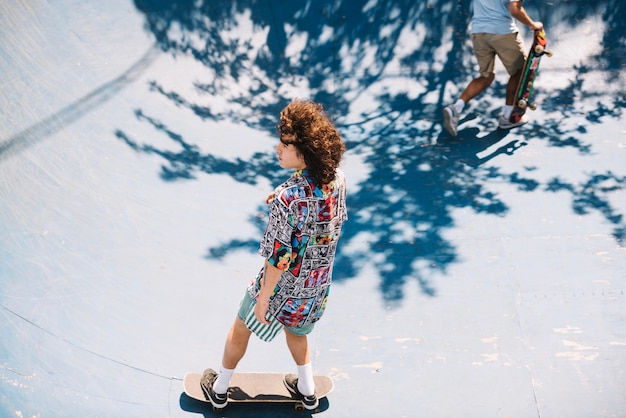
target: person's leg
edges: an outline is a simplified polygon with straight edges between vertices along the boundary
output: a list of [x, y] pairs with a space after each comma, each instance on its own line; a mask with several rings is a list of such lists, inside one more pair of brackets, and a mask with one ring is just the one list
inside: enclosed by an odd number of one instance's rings
[[481, 93], [488, 87], [491, 85], [495, 77], [494, 73], [491, 73], [486, 76], [485, 75], [481, 75], [477, 78], [471, 81], [461, 95], [460, 98], [465, 103], [467, 103]]
[[228, 369], [234, 369], [245, 354], [249, 341], [252, 332], [246, 327], [244, 323], [240, 318], [236, 318], [234, 323], [229, 332], [225, 344], [222, 362], [222, 366]]
[[251, 332], [240, 318], [236, 318], [227, 336], [224, 349], [222, 361], [222, 368], [229, 370], [234, 370], [245, 354], [251, 334]]
[[483, 33], [472, 35], [473, 52], [477, 61], [479, 72], [479, 77], [474, 79], [467, 85], [460, 98], [464, 103], [468, 103], [472, 99], [476, 97], [492, 84], [495, 77], [495, 62], [496, 52], [491, 43], [492, 35]]
[[298, 372], [298, 381], [297, 386], [300, 393], [306, 396], [312, 396], [315, 392], [315, 386], [313, 376], [313, 372], [310, 357], [310, 353], [307, 335], [297, 335], [291, 332], [286, 327], [285, 331], [286, 339], [288, 347], [297, 366]]
[[241, 319], [237, 316], [227, 336], [222, 359], [222, 364], [218, 373], [212, 369], [208, 369], [204, 371], [201, 381], [202, 388], [205, 395], [215, 408], [222, 408], [226, 406], [228, 402], [227, 394], [229, 387], [231, 378], [238, 363], [244, 355], [246, 351], [251, 333], [247, 328]]
[[513, 106], [515, 98], [516, 91], [522, 74], [522, 70], [521, 69], [510, 77], [508, 83], [507, 83], [505, 104], [508, 106]]
[[525, 61], [525, 57], [523, 41], [518, 32], [513, 34], [501, 35], [493, 38], [494, 47], [498, 50], [498, 55], [509, 75], [509, 80], [507, 84], [506, 91], [505, 106], [503, 112], [504, 118], [508, 119], [515, 101], [515, 95], [522, 73], [523, 68]]
[[505, 104], [502, 110], [502, 114], [499, 119], [498, 126], [501, 129], [511, 129], [526, 124], [529, 120], [527, 113], [519, 117], [511, 119], [512, 112], [514, 108], [516, 97], [516, 93], [523, 70], [521, 69], [514, 74], [510, 76], [506, 91], [507, 94]]
[[236, 367], [245, 354], [251, 333], [240, 318], [236, 318], [227, 336], [223, 354], [222, 363], [219, 374], [213, 384], [213, 389], [215, 393], [222, 394], [226, 393], [229, 387], [230, 381]]
[[479, 68], [479, 77], [472, 80], [466, 87], [459, 98], [455, 103], [444, 108], [443, 113], [443, 123], [445, 128], [452, 136], [456, 136], [461, 112], [469, 101], [481, 93], [492, 84], [495, 77], [495, 52], [489, 42], [488, 34], [479, 33], [472, 35], [472, 41], [474, 52]]
[[494, 81], [494, 75], [493, 73], [487, 76], [481, 76], [471, 81], [461, 95], [459, 100], [455, 103], [443, 109], [443, 121], [445, 129], [453, 136], [456, 136], [461, 112], [468, 101], [475, 97], [487, 88]]
[[304, 409], [312, 410], [318, 407], [319, 401], [315, 393], [315, 385], [314, 381], [307, 335], [311, 330], [313, 326], [312, 324], [302, 329], [296, 329], [292, 332], [289, 327], [285, 328], [286, 341], [293, 358], [297, 365], [298, 375], [287, 374], [284, 379], [285, 387], [295, 396], [301, 396]]
[[298, 366], [304, 365], [310, 362], [310, 354], [307, 335], [296, 335], [285, 328], [285, 332], [287, 344], [290, 351], [294, 360]]

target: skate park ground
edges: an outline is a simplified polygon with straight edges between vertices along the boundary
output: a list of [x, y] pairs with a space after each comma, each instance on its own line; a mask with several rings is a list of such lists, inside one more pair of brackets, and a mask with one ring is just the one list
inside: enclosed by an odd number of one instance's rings
[[[266, 220], [265, 196], [290, 173], [278, 167], [274, 152], [278, 111], [294, 97], [307, 97], [325, 104], [348, 145], [343, 168], [349, 183], [349, 218], [340, 241], [329, 307], [310, 338], [315, 373], [332, 376], [336, 386], [315, 417], [626, 417], [626, 75], [626, 8], [622, 1], [525, 1], [529, 14], [544, 22], [553, 58], [543, 57], [535, 89], [538, 108], [527, 125], [507, 132], [496, 128], [507, 76], [499, 62], [493, 86], [466, 107], [455, 139], [442, 130], [441, 110], [458, 96], [477, 71], [468, 36], [470, 0], [281, 2], [275, 1], [153, 1], [17, 0], [0, 5], [0, 417], [258, 417], [309, 416], [282, 405], [231, 406], [219, 414], [182, 394], [183, 374], [219, 366], [224, 340], [246, 285], [263, 263], [256, 251]], [[292, 361], [281, 336], [269, 344], [253, 339], [239, 371], [294, 372]], [[532, 34], [521, 29], [527, 48]]]

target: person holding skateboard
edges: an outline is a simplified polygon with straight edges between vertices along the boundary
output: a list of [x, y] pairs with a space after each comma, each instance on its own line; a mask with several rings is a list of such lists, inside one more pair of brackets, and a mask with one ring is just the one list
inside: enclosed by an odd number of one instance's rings
[[443, 113], [444, 126], [450, 135], [456, 136], [460, 115], [466, 104], [492, 84], [495, 76], [495, 56], [499, 58], [509, 74], [509, 79], [507, 83], [505, 105], [497, 125], [501, 129], [509, 129], [528, 123], [527, 115], [515, 123], [509, 120], [513, 107], [516, 91], [525, 61], [525, 52], [522, 39], [515, 22], [517, 20], [534, 31], [543, 30], [543, 24], [530, 18], [523, 6], [523, 0], [473, 0], [473, 12], [470, 32], [474, 52], [479, 68], [479, 77], [474, 79], [469, 83], [456, 102], [444, 108]]
[[290, 178], [276, 188], [265, 200], [269, 205], [269, 220], [258, 251], [265, 259], [264, 266], [246, 289], [236, 319], [227, 336], [219, 373], [207, 368], [200, 382], [205, 396], [215, 408], [224, 408], [228, 401], [227, 393], [234, 370], [246, 351], [252, 332], [265, 341], [270, 341], [284, 328], [289, 351], [297, 365], [298, 375], [286, 375], [284, 384], [293, 395], [301, 398], [305, 409], [316, 409], [319, 403], [316, 395], [307, 336], [324, 313], [329, 293], [336, 248], [343, 222], [347, 220], [345, 176], [339, 168], [345, 148], [339, 132], [319, 104], [308, 100], [294, 100], [281, 111], [278, 129], [280, 141], [276, 147], [279, 165], [283, 168], [294, 170]]

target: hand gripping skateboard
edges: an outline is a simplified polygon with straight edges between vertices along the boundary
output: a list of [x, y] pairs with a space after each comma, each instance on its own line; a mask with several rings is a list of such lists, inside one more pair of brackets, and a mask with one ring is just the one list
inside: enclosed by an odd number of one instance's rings
[[[285, 386], [283, 381], [285, 374], [279, 373], [234, 373], [230, 382], [230, 387], [228, 391], [228, 403], [293, 403], [296, 411], [303, 411], [304, 407], [300, 399], [292, 396]], [[184, 391], [187, 396], [202, 402], [211, 403], [205, 396], [200, 385], [202, 374], [196, 373], [187, 373], [183, 380]], [[334, 386], [332, 379], [326, 376], [314, 376], [314, 380], [316, 389], [316, 396], [320, 399], [324, 398], [333, 390]], [[213, 408], [216, 412], [221, 409]]]
[[538, 73], [538, 69], [541, 58], [544, 55], [552, 56], [552, 52], [546, 49], [547, 41], [545, 31], [541, 30], [534, 33], [533, 43], [529, 51], [516, 92], [514, 106], [513, 110], [510, 117], [510, 122], [514, 123], [519, 121], [525, 113], [527, 108], [535, 110], [537, 105], [531, 101], [531, 94], [533, 89], [533, 85]]

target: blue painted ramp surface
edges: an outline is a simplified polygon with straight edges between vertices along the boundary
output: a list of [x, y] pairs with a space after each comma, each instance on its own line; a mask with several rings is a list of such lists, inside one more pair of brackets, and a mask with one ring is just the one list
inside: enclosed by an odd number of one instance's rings
[[[336, 388], [317, 415], [332, 417], [626, 417], [626, 135], [625, 6], [621, 0], [524, 2], [531, 15], [544, 22], [553, 58], [543, 58], [535, 89], [538, 106], [527, 125], [508, 132], [495, 129], [508, 77], [498, 62], [495, 84], [468, 105], [455, 140], [442, 131], [441, 110], [458, 96], [477, 71], [467, 34], [470, 0], [370, 2], [164, 1], [19, 0], [0, 4], [0, 408], [1, 417], [89, 417], [293, 416], [290, 406], [232, 407], [219, 415], [182, 394], [182, 375], [220, 365], [223, 343], [246, 285], [262, 265], [256, 251], [266, 220], [265, 195], [289, 174], [278, 167], [274, 153], [277, 112], [294, 97], [309, 97], [323, 103], [340, 127], [348, 147], [343, 168], [349, 180], [349, 220], [341, 240], [328, 312], [310, 337], [315, 372], [332, 376]], [[295, 371], [281, 337], [269, 345], [253, 339], [240, 371]]]

